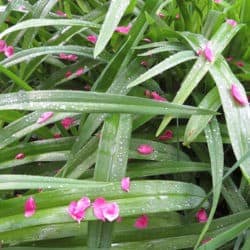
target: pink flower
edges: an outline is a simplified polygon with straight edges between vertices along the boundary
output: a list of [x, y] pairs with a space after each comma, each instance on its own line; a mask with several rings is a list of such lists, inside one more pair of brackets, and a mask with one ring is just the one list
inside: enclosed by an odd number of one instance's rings
[[141, 154], [146, 155], [153, 153], [154, 150], [152, 146], [148, 144], [142, 144], [137, 147], [137, 151]]
[[25, 217], [31, 217], [36, 211], [36, 204], [34, 199], [32, 198], [34, 197], [31, 197], [27, 199], [25, 203], [24, 208], [25, 214], [24, 212]]
[[72, 125], [73, 125], [75, 120], [74, 119], [70, 117], [68, 117], [64, 118], [61, 122], [61, 124], [65, 129], [69, 129], [71, 126]]
[[81, 76], [84, 72], [84, 68], [82, 67], [80, 68], [76, 71], [76, 75], [79, 76]]
[[78, 56], [73, 54], [71, 54], [67, 56], [67, 60], [72, 61], [76, 61], [78, 58]]
[[226, 22], [228, 24], [232, 26], [232, 27], [236, 27], [237, 26], [237, 22], [235, 20], [231, 19], [227, 19]]
[[67, 71], [65, 74], [65, 77], [68, 78], [72, 75], [72, 72], [71, 71]]
[[45, 122], [52, 117], [54, 113], [52, 112], [43, 112], [45, 113], [41, 114], [42, 115], [38, 118], [37, 123], [40, 124], [44, 123]]
[[62, 53], [60, 53], [59, 56], [60, 60], [61, 59], [67, 60], [68, 58], [68, 56], [66, 54]]
[[20, 160], [20, 159], [24, 159], [25, 158], [25, 154], [23, 153], [18, 153], [15, 157], [15, 159]]
[[11, 57], [14, 53], [14, 47], [12, 46], [7, 46], [6, 48], [5, 46], [4, 53], [6, 57]]
[[149, 220], [147, 215], [144, 215], [140, 216], [140, 217], [136, 219], [134, 226], [135, 227], [139, 229], [143, 229], [147, 228], [148, 224], [148, 222]]
[[111, 202], [113, 203], [106, 203], [102, 209], [102, 211], [104, 218], [111, 222], [115, 220], [119, 217], [119, 207], [117, 203], [115, 202]]
[[5, 41], [4, 40], [0, 40], [0, 52], [4, 52], [7, 45]]
[[97, 41], [97, 36], [93, 35], [89, 35], [88, 37], [87, 35], [87, 40], [93, 44], [95, 44]]
[[69, 204], [68, 208], [68, 212], [71, 217], [79, 223], [80, 223], [83, 218], [84, 220], [85, 214], [85, 212], [87, 208], [91, 206], [90, 199], [88, 197], [84, 197], [77, 201], [73, 201]]
[[129, 192], [130, 188], [130, 178], [128, 177], [124, 177], [121, 181], [121, 186], [122, 190], [126, 191], [124, 192]]
[[67, 14], [60, 10], [57, 10], [56, 13], [57, 15], [63, 17], [67, 17]]
[[142, 40], [148, 43], [151, 43], [152, 41], [152, 40], [148, 38], [145, 38]]
[[240, 67], [244, 67], [244, 62], [242, 61], [237, 61], [236, 64], [236, 66]]
[[233, 84], [232, 83], [231, 90], [231, 94], [236, 102], [242, 106], [248, 105], [248, 100], [245, 96], [245, 95], [242, 94], [237, 85]]
[[196, 214], [196, 218], [199, 223], [203, 223], [207, 221], [208, 217], [207, 216], [206, 210], [204, 209], [200, 209]]
[[106, 221], [106, 219], [111, 222], [112, 221], [113, 221], [119, 217], [119, 208], [118, 204], [114, 202], [108, 203], [104, 198], [100, 197], [93, 202], [93, 211], [96, 218], [103, 221]]
[[214, 0], [215, 3], [221, 3], [223, 1], [221, 0]]
[[151, 91], [151, 98], [158, 101], [167, 101], [167, 99], [159, 95], [157, 92], [153, 91], [152, 93]]
[[214, 61], [214, 54], [211, 48], [211, 42], [208, 42], [205, 47], [204, 51], [204, 55], [207, 61], [212, 62]]
[[163, 133], [165, 134], [162, 134], [160, 137], [159, 135], [159, 140], [168, 140], [173, 138], [173, 131], [171, 130], [167, 130]]
[[130, 24], [127, 26], [119, 26], [114, 30], [117, 32], [123, 34], [128, 34], [132, 26]]

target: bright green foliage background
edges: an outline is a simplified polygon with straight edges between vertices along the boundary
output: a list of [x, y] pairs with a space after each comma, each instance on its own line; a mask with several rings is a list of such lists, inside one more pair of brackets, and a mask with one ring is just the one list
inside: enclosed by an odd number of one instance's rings
[[[245, 96], [250, 90], [250, 0], [222, 0], [220, 4], [210, 0], [59, 0], [20, 0], [0, 1], [0, 37], [15, 48], [15, 54], [8, 58], [0, 53], [0, 243], [4, 248], [20, 250], [47, 249], [207, 249], [250, 249], [250, 186], [250, 110], [248, 105], [243, 107], [237, 104], [230, 93], [231, 84], [237, 85]], [[104, 223], [96, 220], [90, 208], [80, 225], [67, 214], [67, 207], [70, 202], [87, 195], [91, 200], [100, 197], [119, 203], [122, 222]], [[35, 216], [24, 218], [24, 203], [31, 194], [38, 204]], [[197, 51], [204, 48], [209, 40], [215, 56], [214, 62], [210, 63], [202, 56], [197, 56]], [[149, 226], [145, 229], [134, 228], [135, 219], [143, 214], [149, 215]], [[201, 208], [205, 208], [209, 215], [207, 223], [196, 223], [195, 214]], [[145, 90], [155, 91], [169, 101], [163, 102], [152, 100], [145, 96]], [[151, 155], [138, 154], [137, 147], [141, 144], [150, 144], [155, 149]], [[131, 177], [131, 190], [127, 193], [121, 190], [120, 181], [125, 176]], [[42, 113], [47, 111], [54, 111], [53, 117], [41, 125], [36, 122]], [[66, 117], [74, 117], [75, 123], [68, 131], [59, 122]], [[60, 53], [78, 55], [78, 61], [68, 62], [59, 58]], [[172, 139], [161, 141], [158, 136], [166, 130], [172, 130], [174, 135]], [[116, 33], [116, 27], [129, 25], [133, 26], [127, 35]], [[95, 45], [86, 40], [90, 34], [98, 37]], [[235, 28], [226, 23], [226, 19], [235, 19], [238, 24]], [[21, 160], [14, 159], [18, 153], [25, 153], [25, 158]], [[74, 72], [84, 66], [84, 74], [77, 76]], [[62, 10], [67, 16], [62, 17], [55, 13]], [[59, 133], [63, 136], [57, 139], [52, 136]], [[68, 71], [74, 73], [69, 77], [64, 77]]]

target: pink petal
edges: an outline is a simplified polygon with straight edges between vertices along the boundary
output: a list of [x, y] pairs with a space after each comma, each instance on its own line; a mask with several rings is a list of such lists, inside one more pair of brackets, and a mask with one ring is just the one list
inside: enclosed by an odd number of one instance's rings
[[96, 218], [100, 220], [105, 221], [105, 218], [103, 214], [103, 208], [107, 202], [106, 201], [104, 198], [100, 197], [98, 198], [96, 198], [92, 205], [93, 205], [93, 211]]
[[198, 49], [200, 50], [196, 51], [196, 54], [199, 56], [203, 55], [203, 50], [202, 49]]
[[60, 133], [56, 133], [53, 135], [54, 136], [52, 137], [56, 139], [61, 138], [61, 134]]
[[136, 219], [134, 226], [135, 227], [139, 229], [144, 229], [148, 227], [148, 224], [149, 220], [147, 215], [144, 215], [140, 216], [140, 217]]
[[152, 93], [151, 91], [151, 95], [152, 99], [159, 101], [167, 101], [167, 99], [159, 95], [157, 92], [153, 91]]
[[67, 56], [67, 60], [72, 61], [76, 61], [78, 58], [78, 56], [73, 54], [71, 54]]
[[121, 186], [122, 190], [126, 191], [124, 192], [129, 192], [130, 188], [130, 178], [128, 177], [124, 177], [121, 182]]
[[45, 122], [52, 117], [54, 113], [52, 112], [46, 112], [42, 114], [41, 115], [38, 119], [37, 122], [39, 124], [41, 124]]
[[68, 211], [69, 214], [72, 218], [80, 223], [83, 218], [84, 220], [85, 215], [85, 211], [89, 206], [90, 208], [90, 201], [88, 197], [84, 197], [77, 201], [73, 201], [69, 204]]
[[242, 94], [237, 85], [233, 84], [232, 83], [231, 90], [231, 94], [236, 102], [242, 106], [248, 105], [248, 100], [246, 96]]
[[146, 155], [153, 153], [154, 150], [152, 146], [147, 144], [142, 144], [137, 147], [137, 151], [141, 154]]
[[244, 67], [244, 62], [242, 61], [237, 61], [236, 64], [238, 67]]
[[12, 46], [7, 46], [6, 48], [5, 46], [4, 53], [6, 57], [11, 57], [14, 53], [14, 47]]
[[27, 199], [25, 203], [24, 208], [25, 214], [24, 212], [25, 217], [31, 217], [36, 211], [36, 204], [34, 199], [32, 198], [34, 197], [31, 197]]
[[115, 202], [111, 202], [113, 203], [106, 203], [102, 209], [103, 214], [104, 218], [111, 222], [115, 220], [119, 217], [119, 207], [117, 203]]
[[67, 60], [68, 59], [68, 55], [64, 54], [65, 53], [60, 53], [59, 56], [60, 59]]
[[235, 20], [231, 19], [227, 19], [226, 22], [228, 24], [232, 26], [232, 27], [236, 27], [237, 26], [237, 22]]
[[65, 17], [67, 16], [67, 14], [60, 10], [57, 10], [56, 13], [58, 16]]
[[214, 54], [211, 48], [211, 44], [212, 43], [208, 42], [205, 47], [204, 51], [205, 59], [206, 57], [207, 61], [212, 62], [214, 61]]
[[20, 159], [24, 159], [25, 158], [25, 154], [23, 153], [18, 153], [15, 157], [15, 159], [20, 160]]
[[82, 67], [80, 68], [76, 71], [76, 75], [79, 76], [81, 76], [84, 72], [84, 68]]
[[173, 138], [173, 131], [171, 130], [167, 130], [163, 133], [165, 134], [162, 134], [160, 137], [159, 135], [159, 140], [168, 140]]
[[196, 218], [198, 222], [202, 223], [206, 222], [208, 218], [207, 215], [206, 210], [204, 209], [200, 209], [196, 214]]
[[72, 72], [71, 71], [67, 71], [65, 74], [65, 77], [68, 78], [72, 75]]
[[95, 44], [97, 41], [97, 36], [93, 35], [89, 35], [88, 37], [87, 35], [87, 40], [92, 43]]
[[7, 46], [6, 42], [4, 40], [0, 40], [0, 52], [4, 52]]
[[61, 124], [65, 129], [69, 129], [71, 126], [72, 125], [74, 124], [75, 120], [74, 119], [70, 117], [68, 117], [64, 118], [61, 122]]
[[215, 3], [221, 3], [223, 1], [221, 0], [214, 0]]
[[130, 25], [126, 26], [119, 26], [114, 30], [117, 32], [123, 34], [128, 34], [132, 26]]

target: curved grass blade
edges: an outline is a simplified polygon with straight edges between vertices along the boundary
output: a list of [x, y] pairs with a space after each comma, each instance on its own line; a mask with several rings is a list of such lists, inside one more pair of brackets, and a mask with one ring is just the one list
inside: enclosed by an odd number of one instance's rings
[[94, 57], [97, 57], [104, 49], [120, 21], [128, 6], [130, 2], [130, 0], [123, 0], [122, 2], [114, 0], [112, 0], [104, 21], [101, 28], [100, 32], [94, 51]]

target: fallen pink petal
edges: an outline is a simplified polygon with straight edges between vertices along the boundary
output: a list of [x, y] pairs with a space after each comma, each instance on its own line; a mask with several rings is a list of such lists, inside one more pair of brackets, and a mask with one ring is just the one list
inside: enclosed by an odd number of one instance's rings
[[104, 218], [108, 220], [110, 222], [111, 222], [117, 219], [119, 216], [120, 211], [119, 208], [118, 204], [115, 202], [110, 202], [112, 203], [107, 203], [102, 207], [102, 211]]
[[65, 74], [65, 78], [69, 78], [72, 74], [72, 72], [71, 71], [67, 71]]
[[100, 220], [105, 221], [105, 218], [103, 214], [103, 208], [106, 204], [107, 203], [105, 199], [101, 197], [97, 198], [96, 198], [92, 205], [93, 207], [93, 212], [95, 217]]
[[236, 64], [236, 66], [240, 67], [244, 67], [244, 65], [245, 65], [243, 61], [238, 61], [234, 64]]
[[97, 41], [97, 36], [93, 35], [89, 35], [88, 37], [87, 35], [87, 40], [93, 44], [95, 44]]
[[114, 30], [117, 32], [123, 34], [128, 34], [132, 26], [130, 25], [126, 26], [119, 26]]
[[57, 10], [56, 13], [57, 15], [63, 17], [67, 17], [67, 14], [60, 10]]
[[0, 52], [4, 52], [7, 46], [6, 42], [4, 40], [0, 40]]
[[12, 46], [7, 46], [6, 48], [5, 46], [4, 53], [6, 57], [11, 57], [14, 53], [14, 47]]
[[231, 89], [231, 95], [232, 95], [234, 99], [239, 105], [244, 106], [248, 105], [248, 100], [246, 96], [241, 92], [239, 88], [236, 84], [232, 84]]
[[159, 135], [159, 140], [164, 140], [162, 141], [166, 140], [169, 140], [173, 138], [173, 131], [171, 130], [166, 130], [160, 137]]
[[157, 101], [167, 101], [167, 99], [159, 95], [157, 92], [153, 91], [152, 93], [151, 91], [151, 98]]
[[90, 207], [91, 203], [89, 198], [88, 197], [84, 197], [77, 201], [73, 201], [69, 204], [68, 209], [68, 214], [75, 220], [79, 223], [85, 218], [85, 213], [86, 209]]
[[42, 115], [38, 118], [37, 123], [40, 124], [44, 123], [50, 119], [54, 114], [53, 112], [46, 112], [42, 114], [40, 114]]
[[200, 209], [196, 214], [196, 218], [199, 223], [203, 223], [207, 221], [208, 219], [208, 217], [205, 209]]
[[145, 155], [152, 154], [154, 151], [153, 147], [151, 145], [147, 144], [142, 144], [138, 146], [137, 149], [138, 153]]
[[18, 153], [15, 157], [15, 159], [20, 160], [25, 158], [25, 154], [23, 153]]
[[121, 181], [121, 187], [123, 191], [128, 192], [130, 191], [130, 178], [128, 177], [124, 177]]
[[205, 47], [204, 51], [204, 55], [207, 61], [212, 62], [214, 61], [214, 54], [211, 47], [211, 42], [208, 42]]
[[215, 3], [221, 3], [223, 1], [221, 0], [214, 0]]
[[68, 117], [64, 118], [61, 122], [61, 125], [67, 130], [68, 129], [74, 124], [75, 120], [74, 119], [70, 117]]
[[144, 229], [148, 227], [149, 219], [147, 215], [144, 215], [140, 216], [140, 217], [136, 219], [134, 226], [135, 227], [139, 229]]
[[80, 68], [76, 71], [76, 75], [79, 76], [81, 76], [84, 72], [84, 68], [82, 67]]
[[33, 197], [29, 197], [26, 201], [24, 207], [24, 213], [25, 217], [30, 217], [34, 215], [36, 211], [36, 203]]
[[237, 26], [237, 22], [235, 20], [231, 19], [227, 19], [226, 22], [228, 24], [232, 26], [232, 27], [236, 27]]
[[73, 54], [71, 54], [67, 56], [67, 60], [72, 61], [76, 61], [78, 58], [78, 56]]

